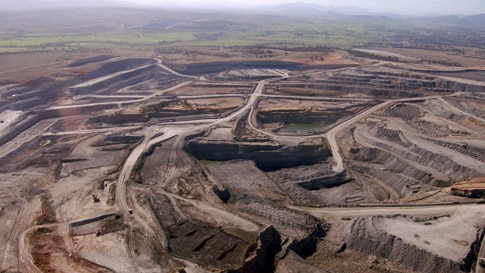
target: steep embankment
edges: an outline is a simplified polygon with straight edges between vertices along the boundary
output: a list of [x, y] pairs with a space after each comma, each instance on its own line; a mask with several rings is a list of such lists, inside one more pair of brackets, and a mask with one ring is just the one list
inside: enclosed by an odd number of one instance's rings
[[287, 147], [278, 144], [270, 143], [239, 143], [224, 141], [191, 140], [186, 145], [185, 149], [196, 158], [200, 160], [206, 160], [225, 161], [237, 159], [242, 159], [253, 160], [260, 169], [264, 171], [271, 171], [303, 165], [310, 165], [318, 163], [330, 156], [330, 152], [324, 144], [312, 145], [312, 144]]

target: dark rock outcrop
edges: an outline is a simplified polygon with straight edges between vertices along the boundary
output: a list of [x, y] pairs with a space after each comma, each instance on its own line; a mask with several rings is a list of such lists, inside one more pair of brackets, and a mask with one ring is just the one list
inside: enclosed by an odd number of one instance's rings
[[227, 203], [229, 200], [231, 196], [231, 195], [228, 189], [220, 189], [217, 185], [213, 186], [213, 191], [218, 197], [222, 202]]
[[184, 74], [195, 75], [203, 75], [213, 73], [217, 73], [230, 70], [239, 69], [256, 69], [260, 68], [267, 69], [296, 69], [302, 66], [300, 63], [293, 62], [273, 61], [245, 61], [229, 62], [198, 63], [179, 65], [174, 65], [173, 68], [178, 71], [180, 71]]
[[230, 270], [226, 273], [253, 273], [274, 272], [275, 268], [275, 264], [276, 254], [282, 250], [281, 245], [281, 237], [279, 233], [273, 226], [268, 226], [259, 236], [257, 246], [253, 253], [249, 254], [241, 268], [234, 270]]
[[451, 187], [451, 194], [458, 196], [466, 197], [471, 198], [485, 198], [485, 189], [464, 189]]
[[307, 181], [297, 183], [297, 185], [303, 188], [311, 191], [335, 187], [343, 184], [350, 181], [346, 178], [345, 180], [346, 174], [345, 172], [343, 172], [339, 173], [313, 178]]
[[310, 234], [306, 237], [299, 240], [294, 239], [288, 247], [288, 249], [294, 252], [304, 259], [310, 256], [315, 253], [317, 249], [317, 245], [321, 239], [325, 237], [330, 228], [330, 224], [321, 225], [323, 224], [318, 223]]
[[200, 160], [208, 160], [225, 161], [239, 159], [253, 160], [258, 168], [264, 171], [271, 171], [303, 165], [311, 165], [316, 164], [324, 160], [331, 155], [325, 144], [307, 145], [301, 145], [289, 147], [284, 147], [281, 145], [269, 143], [257, 144], [259, 143], [238, 143], [222, 141], [217, 141], [193, 140], [186, 143], [185, 150], [195, 157]]

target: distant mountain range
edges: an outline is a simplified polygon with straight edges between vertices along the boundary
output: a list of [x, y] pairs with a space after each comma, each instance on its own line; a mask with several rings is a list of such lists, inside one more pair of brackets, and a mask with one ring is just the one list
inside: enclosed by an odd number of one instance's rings
[[[207, 9], [205, 10], [229, 9], [233, 11], [252, 12], [262, 14], [268, 14], [294, 16], [346, 16], [350, 15], [357, 16], [362, 16], [362, 20], [366, 19], [371, 20], [403, 19], [410, 20], [409, 16], [400, 15], [391, 13], [376, 13], [359, 7], [326, 6], [315, 3], [289, 3], [272, 6], [268, 5], [257, 8], [248, 6], [244, 7], [232, 5], [231, 2], [210, 2], [214, 0], [209, 0], [203, 2], [203, 6], [194, 5], [190, 8]], [[0, 11], [41, 10], [46, 10], [76, 8], [124, 7], [141, 8], [147, 8], [151, 7], [120, 0], [82, 0], [78, 1], [62, 0], [0, 0]], [[412, 22], [420, 21], [427, 23], [464, 27], [474, 27], [485, 28], [485, 14], [480, 15], [474, 15], [462, 16], [458, 15], [418, 17], [411, 18]], [[169, 6], [180, 9], [188, 9], [187, 2], [175, 3]], [[159, 5], [151, 8], [163, 7]]]
[[435, 23], [436, 24], [447, 25], [451, 25], [463, 27], [470, 27], [485, 28], [485, 13], [480, 15], [458, 16], [453, 15], [436, 17], [428, 18], [423, 18], [422, 20], [429, 22]]
[[271, 9], [271, 13], [308, 16], [331, 15], [348, 15], [361, 16], [362, 20], [366, 17], [371, 20], [399, 19], [408, 20], [415, 22], [424, 21], [422, 22], [444, 25], [467, 27], [474, 27], [485, 28], [485, 14], [477, 15], [460, 15], [432, 16], [417, 16], [413, 17], [391, 13], [378, 13], [369, 11], [365, 9], [353, 7], [345, 7], [325, 6], [317, 4], [305, 3], [291, 3], [287, 4], [283, 4], [276, 6]]
[[319, 4], [313, 3], [288, 3], [275, 6], [271, 8], [271, 12], [279, 13], [294, 14], [318, 15], [321, 14], [334, 14], [357, 15], [363, 15], [372, 14], [368, 10], [361, 8], [356, 7], [338, 6], [324, 6]]
[[80, 8], [86, 8], [109, 7], [139, 7], [140, 5], [128, 2], [111, 0], [102, 0], [104, 1], [94, 0], [71, 1], [65, 0], [20, 0], [0, 0], [0, 10], [10, 10], [14, 11], [27, 10], [48, 10], [57, 9]]

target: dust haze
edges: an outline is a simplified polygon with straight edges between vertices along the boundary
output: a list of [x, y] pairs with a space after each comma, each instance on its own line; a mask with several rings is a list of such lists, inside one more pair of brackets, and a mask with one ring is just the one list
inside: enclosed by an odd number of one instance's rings
[[354, 272], [373, 273], [396, 272], [484, 272], [483, 232], [485, 225], [485, 17], [480, 1], [409, 1], [403, 2], [366, 1], [310, 1], [303, 3], [280, 1], [228, 1], [218, 5], [208, 2], [188, 1], [169, 6], [164, 1], [31, 1], [0, 2], [0, 225], [0, 272], [252, 272]]

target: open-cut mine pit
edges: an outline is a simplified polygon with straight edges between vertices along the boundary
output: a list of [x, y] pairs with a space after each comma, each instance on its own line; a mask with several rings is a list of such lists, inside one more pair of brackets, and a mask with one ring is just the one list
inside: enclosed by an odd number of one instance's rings
[[214, 63], [170, 66], [155, 58], [129, 58], [102, 55], [75, 61], [39, 78], [25, 82], [0, 86], [0, 179], [3, 183], [0, 189], [0, 272], [410, 272], [471, 272], [476, 266], [485, 223], [483, 178], [485, 174], [484, 79], [464, 80], [458, 75], [401, 68], [388, 62], [360, 63], [321, 68], [282, 62]]

